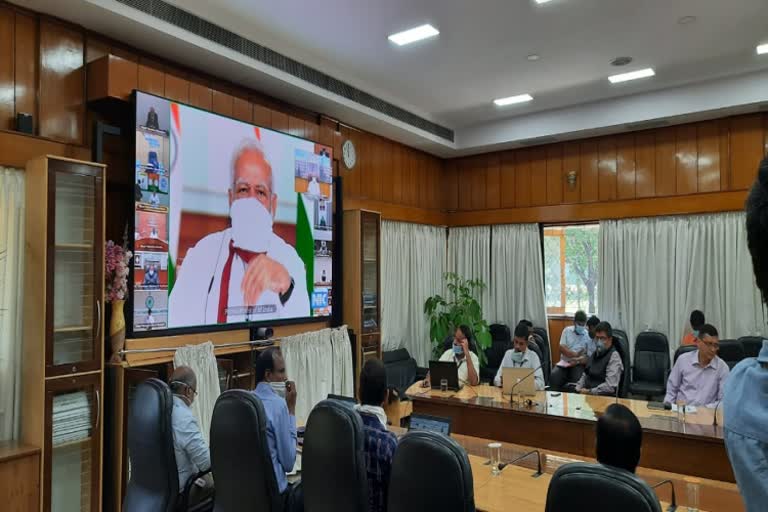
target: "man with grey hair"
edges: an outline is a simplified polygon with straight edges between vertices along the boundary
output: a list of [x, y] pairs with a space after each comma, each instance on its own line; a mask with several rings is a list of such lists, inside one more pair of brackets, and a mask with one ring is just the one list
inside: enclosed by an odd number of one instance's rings
[[233, 154], [230, 167], [231, 178], [228, 193], [231, 227], [208, 235], [187, 251], [169, 299], [169, 327], [266, 320], [281, 318], [297, 318], [311, 316], [304, 264], [294, 248], [273, 232], [273, 223], [278, 201], [274, 188], [273, 169], [262, 144], [256, 139], [245, 139]]

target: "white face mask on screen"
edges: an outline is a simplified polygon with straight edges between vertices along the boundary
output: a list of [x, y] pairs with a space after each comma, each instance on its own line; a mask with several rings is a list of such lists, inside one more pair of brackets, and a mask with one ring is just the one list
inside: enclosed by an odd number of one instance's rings
[[239, 248], [256, 253], [266, 253], [269, 249], [269, 243], [273, 225], [273, 219], [269, 210], [256, 198], [243, 198], [233, 201], [230, 210], [230, 215], [232, 227], [231, 232], [234, 245]]

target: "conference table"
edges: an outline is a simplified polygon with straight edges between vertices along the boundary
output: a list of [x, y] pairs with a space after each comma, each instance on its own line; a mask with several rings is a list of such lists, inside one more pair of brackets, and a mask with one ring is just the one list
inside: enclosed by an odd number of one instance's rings
[[647, 401], [599, 396], [541, 391], [530, 397], [515, 397], [514, 401], [499, 388], [490, 385], [466, 386], [459, 391], [441, 391], [423, 387], [421, 382], [416, 382], [405, 392], [412, 403], [412, 413], [451, 418], [452, 432], [484, 439], [512, 443], [584, 457], [594, 458], [595, 421], [609, 405], [617, 402], [627, 406], [638, 418], [643, 429], [643, 441], [640, 465], [646, 468], [723, 482], [735, 482], [723, 441], [722, 410], [698, 408], [695, 413], [686, 414], [684, 420], [676, 412], [649, 408]]

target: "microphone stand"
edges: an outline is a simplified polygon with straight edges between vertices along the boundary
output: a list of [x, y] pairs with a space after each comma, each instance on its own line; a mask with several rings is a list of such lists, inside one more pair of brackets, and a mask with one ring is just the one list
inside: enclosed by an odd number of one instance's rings
[[667, 510], [667, 512], [675, 512], [677, 509], [675, 489], [674, 484], [671, 480], [667, 479], [660, 482], [652, 486], [654, 490], [664, 484], [669, 484], [671, 488], [671, 501], [670, 505]]
[[542, 475], [541, 456], [539, 450], [535, 449], [520, 456], [507, 463], [500, 464], [499, 469], [501, 470], [508, 465], [511, 465], [533, 454], [537, 454], [537, 471], [531, 476], [536, 479]]
[[714, 410], [714, 414], [713, 421], [712, 425], [716, 427], [718, 426], [717, 413], [719, 407], [722, 402], [722, 400], [719, 400]]
[[542, 367], [541, 363], [539, 366], [527, 374], [522, 378], [517, 381], [511, 388], [510, 393], [511, 391], [510, 404], [514, 406], [514, 391], [515, 389], [519, 384], [535, 374], [535, 372], [542, 368]]

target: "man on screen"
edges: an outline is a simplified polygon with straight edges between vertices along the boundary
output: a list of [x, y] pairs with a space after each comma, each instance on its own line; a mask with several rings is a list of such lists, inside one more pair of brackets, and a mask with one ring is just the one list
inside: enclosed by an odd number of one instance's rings
[[169, 299], [170, 326], [191, 326], [205, 324], [268, 320], [278, 318], [300, 318], [310, 316], [310, 305], [306, 282], [306, 269], [296, 250], [273, 232], [273, 221], [277, 207], [277, 196], [274, 192], [273, 170], [261, 143], [255, 139], [246, 139], [236, 150], [232, 158], [229, 197], [231, 227], [206, 236], [187, 252]]

